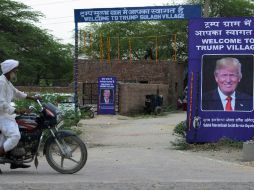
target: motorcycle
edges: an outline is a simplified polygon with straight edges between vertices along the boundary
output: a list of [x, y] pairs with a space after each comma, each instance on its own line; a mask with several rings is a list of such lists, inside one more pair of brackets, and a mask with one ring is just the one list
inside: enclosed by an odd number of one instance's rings
[[81, 106], [79, 107], [81, 114], [81, 115], [85, 116], [83, 117], [88, 116], [90, 118], [94, 118], [94, 111], [95, 113], [94, 108], [92, 105], [83, 105], [85, 106]]
[[[45, 156], [48, 163], [53, 169], [60, 173], [65, 174], [72, 174], [77, 172], [83, 168], [86, 163], [87, 159], [87, 149], [84, 143], [76, 134], [71, 131], [65, 130], [60, 130], [61, 122], [61, 113], [57, 107], [51, 103], [43, 103], [41, 100], [37, 99], [37, 101], [39, 108], [39, 114], [33, 113], [28, 114], [20, 115], [16, 117], [16, 121], [18, 124], [21, 135], [21, 138], [17, 146], [11, 151], [7, 153], [4, 157], [0, 157], [0, 164], [13, 163], [18, 164], [22, 164], [29, 163], [34, 161], [36, 168], [38, 167], [38, 158], [39, 152], [43, 147], [42, 151]], [[37, 110], [30, 105], [29, 110]]]

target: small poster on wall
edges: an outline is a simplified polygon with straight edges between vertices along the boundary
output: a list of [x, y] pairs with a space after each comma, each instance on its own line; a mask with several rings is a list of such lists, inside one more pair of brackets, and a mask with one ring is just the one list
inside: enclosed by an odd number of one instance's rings
[[115, 101], [116, 83], [116, 77], [99, 77], [98, 80], [98, 102], [98, 114], [115, 114]]

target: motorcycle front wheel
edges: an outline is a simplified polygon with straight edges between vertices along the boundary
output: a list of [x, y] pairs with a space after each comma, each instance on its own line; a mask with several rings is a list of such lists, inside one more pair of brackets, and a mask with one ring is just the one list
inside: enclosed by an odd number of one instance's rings
[[47, 161], [52, 168], [57, 171], [64, 174], [72, 174], [77, 172], [83, 168], [87, 160], [87, 150], [85, 145], [82, 140], [77, 137], [78, 136], [71, 135], [73, 136], [67, 136], [59, 138], [58, 139], [59, 144], [58, 142], [57, 144], [56, 140], [51, 141], [46, 148], [46, 157]]

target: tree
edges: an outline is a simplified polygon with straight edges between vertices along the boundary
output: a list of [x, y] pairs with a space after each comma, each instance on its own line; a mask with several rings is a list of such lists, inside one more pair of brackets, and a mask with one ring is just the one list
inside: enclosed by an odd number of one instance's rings
[[40, 29], [34, 25], [34, 22], [38, 22], [43, 15], [39, 12], [32, 11], [31, 8], [21, 3], [9, 0], [0, 0], [0, 61], [10, 58], [19, 60], [21, 64], [20, 65], [19, 80], [18, 84], [23, 85], [38, 85], [43, 78], [48, 85], [53, 85], [54, 81], [59, 80], [65, 80], [65, 82], [70, 82], [72, 78], [72, 46], [59, 43], [56, 39], [45, 30]]
[[[209, 3], [209, 17], [228, 17], [247, 16], [253, 16], [254, 12], [254, 5], [253, 1], [249, 0], [210, 0]], [[204, 6], [205, 0], [188, 0], [187, 3], [194, 4], [201, 4], [203, 8]]]
[[[180, 55], [184, 49], [183, 44], [186, 44], [185, 40], [187, 39], [186, 32], [187, 21], [148, 21], [144, 22], [113, 22], [104, 24], [98, 23], [96, 24], [94, 23], [83, 29], [81, 35], [81, 52], [79, 53], [83, 53], [87, 56], [92, 59], [98, 59], [102, 57], [106, 60], [110, 49], [110, 59], [118, 59], [119, 53], [121, 59], [130, 59], [130, 52], [132, 55], [132, 60], [139, 60], [144, 59], [149, 51], [153, 54], [147, 57], [154, 59], [156, 58], [156, 50], [157, 52], [157, 57], [161, 60], [170, 60], [174, 54], [174, 46], [177, 46], [178, 51], [177, 54]], [[176, 44], [173, 40], [176, 35]], [[186, 58], [178, 56], [183, 60]], [[86, 38], [84, 41], [84, 37]]]
[[[168, 21], [161, 21], [153, 22], [155, 21], [139, 22], [120, 22], [102, 23], [93, 23], [82, 29], [80, 44], [80, 53], [85, 54], [88, 58], [95, 59], [104, 58], [102, 59], [107, 59], [109, 51], [111, 59], [118, 59], [118, 45], [120, 48], [120, 55], [121, 59], [130, 59], [129, 54], [132, 53], [132, 59], [137, 60], [144, 59], [147, 49], [152, 48], [154, 55], [156, 48], [158, 51], [158, 58], [161, 60], [171, 60], [175, 53], [177, 62], [187, 63], [188, 54], [187, 49], [188, 30], [187, 28], [188, 22], [184, 20], [181, 21], [172, 20]], [[252, 16], [254, 13], [254, 4], [247, 0], [210, 0], [209, 13], [209, 17], [219, 17], [242, 16]], [[187, 0], [185, 4], [200, 4], [204, 7], [205, 0]], [[108, 39], [110, 39], [110, 44], [108, 40]]]

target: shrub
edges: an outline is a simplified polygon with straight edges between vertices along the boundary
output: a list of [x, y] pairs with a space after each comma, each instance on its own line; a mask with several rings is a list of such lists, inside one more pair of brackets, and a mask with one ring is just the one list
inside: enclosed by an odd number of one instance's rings
[[176, 125], [173, 131], [173, 133], [178, 135], [184, 138], [186, 137], [187, 126], [186, 119], [185, 121], [181, 121], [180, 123]]
[[221, 138], [217, 143], [216, 143], [218, 147], [225, 147], [230, 148], [241, 149], [243, 145], [243, 141], [239, 141], [230, 139], [226, 137]]
[[190, 144], [186, 142], [186, 134], [187, 130], [188, 130], [186, 121], [183, 121], [178, 124], [175, 127], [173, 131], [174, 134], [178, 135], [178, 138], [174, 139], [176, 140], [171, 142], [171, 144], [176, 148], [174, 149], [183, 150], [203, 151], [215, 150], [224, 149], [222, 148], [231, 149], [241, 149], [243, 145], [243, 142], [235, 140], [230, 139], [226, 137], [221, 138], [221, 139], [216, 142], [210, 143], [196, 143]]
[[225, 149], [230, 150], [237, 149], [241, 149], [243, 145], [243, 142], [237, 141], [231, 139], [225, 138], [223, 138], [216, 142], [210, 143], [198, 143], [188, 144], [190, 143], [186, 142], [186, 138], [181, 137], [179, 137], [174, 140], [174, 141], [169, 142], [172, 144], [175, 149], [179, 150], [183, 150], [202, 151], [216, 151]]
[[180, 150], [187, 150], [191, 148], [191, 145], [188, 143], [187, 143], [185, 138], [179, 137], [181, 138], [176, 138], [175, 141], [171, 141], [171, 143], [174, 147], [175, 149]]

